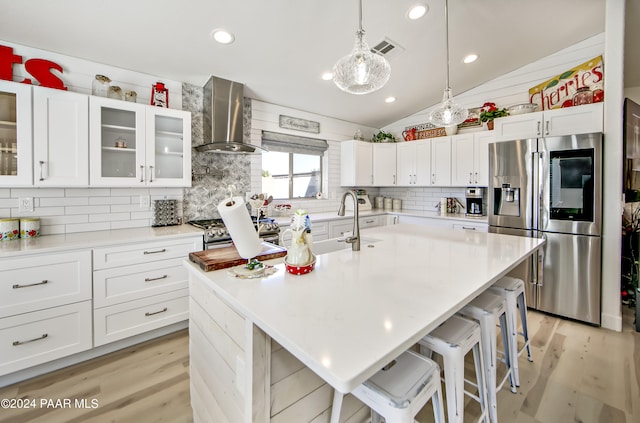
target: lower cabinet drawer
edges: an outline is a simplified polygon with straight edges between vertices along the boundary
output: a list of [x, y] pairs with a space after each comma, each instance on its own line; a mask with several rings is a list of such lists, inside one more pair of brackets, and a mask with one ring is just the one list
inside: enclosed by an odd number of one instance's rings
[[94, 310], [94, 345], [98, 346], [159, 328], [188, 319], [189, 310], [188, 289], [182, 289], [176, 291], [127, 302]]
[[91, 300], [0, 319], [0, 376], [86, 350], [92, 348]]
[[454, 230], [465, 231], [488, 232], [488, 225], [486, 224], [464, 223], [455, 223], [454, 222], [453, 227]]
[[182, 264], [184, 258], [179, 258], [159, 262], [142, 264], [95, 271], [93, 275], [93, 287], [94, 307], [98, 308], [169, 292], [181, 289], [188, 288], [188, 276], [187, 271]]
[[92, 299], [91, 298], [91, 251], [74, 251], [70, 252], [41, 255], [32, 255], [9, 259], [0, 260], [0, 318]]

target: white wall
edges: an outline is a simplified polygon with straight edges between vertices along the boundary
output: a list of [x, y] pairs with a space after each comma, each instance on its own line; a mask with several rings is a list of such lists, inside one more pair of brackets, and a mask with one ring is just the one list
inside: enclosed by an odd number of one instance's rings
[[626, 87], [624, 90], [624, 96], [639, 104], [640, 104], [640, 87]]

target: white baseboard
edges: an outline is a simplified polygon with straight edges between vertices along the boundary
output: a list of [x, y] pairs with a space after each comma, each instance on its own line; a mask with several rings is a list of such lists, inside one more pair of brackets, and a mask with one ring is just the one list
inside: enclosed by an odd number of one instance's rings
[[601, 316], [601, 327], [615, 331], [620, 332], [622, 331], [622, 315], [612, 315], [603, 313]]

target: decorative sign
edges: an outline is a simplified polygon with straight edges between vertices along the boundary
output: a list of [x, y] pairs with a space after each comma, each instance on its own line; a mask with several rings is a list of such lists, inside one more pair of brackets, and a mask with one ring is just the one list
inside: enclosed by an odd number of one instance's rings
[[320, 131], [319, 122], [310, 121], [304, 119], [280, 115], [279, 118], [279, 125], [281, 128], [290, 129], [314, 133], [318, 134]]
[[469, 128], [481, 127], [482, 123], [480, 120], [480, 115], [481, 107], [474, 108], [468, 108], [468, 116], [466, 120], [462, 123], [458, 125], [458, 129]]
[[[29, 59], [24, 62], [24, 66], [27, 73], [37, 80], [40, 86], [63, 90], [67, 90], [62, 80], [57, 76], [53, 74], [52, 69], [62, 73], [63, 70], [61, 66], [53, 62], [42, 59]], [[23, 57], [13, 53], [13, 48], [0, 45], [0, 79], [13, 81], [13, 64], [23, 64]], [[18, 83], [32, 84], [32, 80], [28, 77]]]
[[602, 56], [598, 56], [542, 83], [529, 89], [530, 102], [537, 105], [539, 110], [545, 110], [569, 107], [576, 105], [600, 102], [604, 100], [603, 81], [603, 60]]
[[436, 138], [434, 137], [446, 136], [446, 131], [444, 127], [437, 127], [430, 123], [422, 123], [424, 124], [413, 125], [415, 126], [406, 127], [405, 131], [410, 131], [415, 128], [415, 139], [419, 140], [421, 139]]

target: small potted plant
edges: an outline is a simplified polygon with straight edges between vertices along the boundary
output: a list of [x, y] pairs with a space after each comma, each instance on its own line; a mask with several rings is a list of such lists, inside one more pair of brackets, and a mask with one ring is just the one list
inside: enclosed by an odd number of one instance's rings
[[395, 136], [391, 134], [392, 133], [381, 131], [372, 136], [372, 142], [376, 143], [381, 142], [396, 142]]
[[485, 102], [481, 109], [480, 118], [481, 122], [486, 123], [489, 130], [494, 130], [494, 124], [493, 120], [497, 118], [508, 116], [508, 112], [506, 108], [497, 108], [494, 102]]

